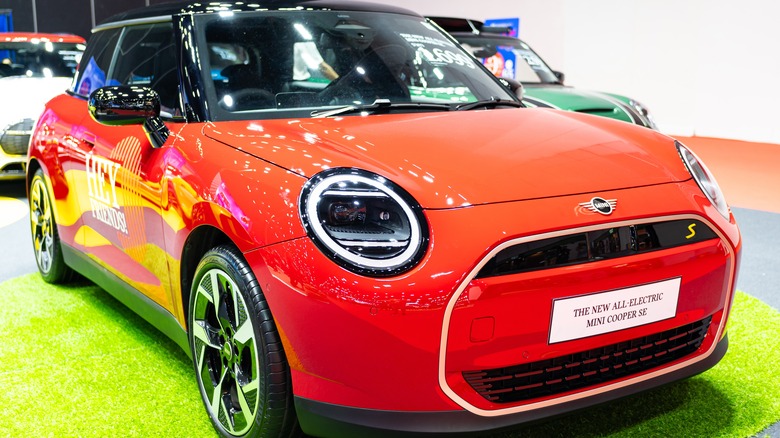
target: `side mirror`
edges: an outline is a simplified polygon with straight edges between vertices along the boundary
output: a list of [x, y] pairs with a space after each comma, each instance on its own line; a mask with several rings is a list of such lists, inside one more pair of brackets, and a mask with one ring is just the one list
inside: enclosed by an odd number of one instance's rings
[[472, 51], [472, 53], [475, 58], [483, 59], [486, 58], [490, 58], [496, 55], [497, 51], [495, 50], [490, 50], [487, 48], [478, 48]]
[[512, 91], [519, 100], [522, 100], [524, 96], [524, 89], [523, 85], [519, 81], [509, 78], [502, 77], [497, 79], [506, 87]]
[[110, 86], [97, 89], [90, 95], [88, 103], [90, 113], [97, 122], [111, 126], [135, 124], [140, 124], [149, 118], [160, 116], [160, 102], [158, 94], [151, 88], [130, 86]]
[[88, 102], [89, 112], [93, 119], [102, 124], [110, 126], [117, 126], [137, 124], [142, 124], [150, 141], [154, 147], [161, 147], [170, 133], [160, 118], [160, 100], [158, 94], [150, 88], [135, 86], [109, 86], [97, 89], [90, 96]]
[[563, 85], [564, 84], [565, 76], [563, 72], [557, 71], [553, 71], [553, 73], [555, 76], [559, 84]]

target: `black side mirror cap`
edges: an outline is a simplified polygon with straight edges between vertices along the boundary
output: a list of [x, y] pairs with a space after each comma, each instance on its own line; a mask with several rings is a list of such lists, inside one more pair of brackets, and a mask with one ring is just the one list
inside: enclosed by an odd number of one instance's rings
[[564, 84], [565, 76], [563, 72], [557, 71], [553, 71], [553, 75], [554, 74], [556, 78], [558, 83], [562, 85]]
[[91, 93], [88, 101], [89, 111], [92, 117], [98, 122], [105, 125], [113, 126], [135, 124], [141, 124], [147, 119], [160, 116], [160, 100], [158, 94], [150, 88], [134, 86], [110, 86], [100, 88]]
[[497, 79], [506, 87], [512, 91], [518, 99], [522, 101], [524, 94], [524, 89], [523, 85], [519, 81], [509, 78], [502, 77]]
[[110, 126], [119, 126], [137, 124], [142, 124], [147, 135], [153, 147], [160, 148], [171, 133], [160, 118], [160, 97], [152, 88], [135, 86], [110, 86], [100, 88], [92, 92], [88, 100], [89, 113], [93, 119], [102, 124]]

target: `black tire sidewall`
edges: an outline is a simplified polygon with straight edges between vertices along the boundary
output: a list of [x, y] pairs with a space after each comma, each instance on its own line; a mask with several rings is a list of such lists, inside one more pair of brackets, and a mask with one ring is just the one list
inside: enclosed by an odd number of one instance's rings
[[[223, 245], [208, 251], [203, 257], [197, 267], [190, 294], [187, 323], [190, 328], [194, 325], [194, 307], [198, 286], [204, 275], [213, 269], [218, 269], [226, 273], [238, 286], [239, 292], [246, 305], [248, 316], [251, 321], [254, 333], [255, 349], [258, 358], [261, 382], [258, 389], [259, 397], [258, 406], [264, 406], [266, 412], [270, 412], [273, 418], [266, 419], [263, 410], [258, 407], [254, 423], [243, 437], [282, 436], [290, 433], [289, 415], [279, 417], [276, 409], [269, 409], [270, 404], [279, 403], [279, 400], [271, 400], [275, 394], [269, 394], [269, 385], [268, 376], [274, 373], [268, 358], [271, 353], [266, 342], [270, 339], [280, 343], [278, 333], [272, 321], [261, 321], [258, 314], [270, 314], [265, 298], [253, 273], [237, 249], [231, 246]], [[194, 373], [198, 383], [199, 390], [210, 419], [215, 429], [221, 436], [232, 437], [214, 417], [205, 403], [206, 396], [200, 376], [195, 352], [193, 330], [189, 329], [188, 337]], [[289, 388], [289, 374], [286, 359], [282, 362], [286, 370]], [[287, 395], [290, 401], [288, 408], [292, 410], [291, 389]]]
[[[49, 206], [51, 218], [52, 238], [52, 242], [51, 255], [52, 259], [51, 266], [48, 272], [43, 271], [38, 260], [37, 254], [35, 254], [37, 268], [44, 281], [51, 284], [66, 283], [72, 279], [74, 274], [71, 268], [66, 265], [63, 257], [62, 250], [54, 208], [54, 204], [43, 170], [38, 168], [30, 182], [30, 190], [27, 191], [32, 195], [31, 190], [39, 179], [44, 188], [43, 196], [45, 196]], [[33, 203], [28, 198], [29, 212], [32, 216]], [[34, 237], [31, 223], [30, 228], [31, 236], [34, 246]]]

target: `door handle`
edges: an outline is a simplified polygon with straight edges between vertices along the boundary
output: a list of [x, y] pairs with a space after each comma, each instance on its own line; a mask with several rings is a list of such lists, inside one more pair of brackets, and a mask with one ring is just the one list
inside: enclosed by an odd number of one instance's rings
[[87, 145], [90, 149], [94, 147], [96, 142], [96, 136], [93, 134], [89, 132], [83, 132], [80, 139], [81, 143]]

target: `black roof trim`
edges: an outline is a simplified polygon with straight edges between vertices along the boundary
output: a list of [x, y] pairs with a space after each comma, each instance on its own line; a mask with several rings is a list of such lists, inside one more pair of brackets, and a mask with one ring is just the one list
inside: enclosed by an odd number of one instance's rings
[[449, 33], [458, 32], [467, 32], [476, 34], [482, 30], [484, 23], [481, 21], [465, 18], [457, 17], [427, 16], [427, 17]]
[[341, 0], [298, 0], [216, 1], [203, 1], [190, 0], [186, 1], [176, 1], [127, 11], [113, 16], [96, 26], [101, 28], [112, 23], [144, 19], [155, 17], [189, 14], [197, 14], [214, 13], [222, 11], [247, 11], [291, 9], [296, 8], [318, 10], [333, 10], [383, 12], [396, 13], [419, 16], [420, 15], [407, 9], [389, 5], [359, 1]]
[[469, 34], [473, 35], [498, 36], [509, 36], [505, 34], [513, 29], [509, 26], [495, 26], [489, 25], [487, 26], [481, 21], [465, 18], [453, 17], [449, 17], [427, 16], [427, 18], [433, 21], [444, 30], [453, 35], [464, 35]]
[[507, 41], [507, 44], [511, 44], [512, 41], [523, 41], [519, 38], [506, 35], [490, 33], [485, 33], [485, 32], [477, 34], [469, 32], [460, 32], [448, 31], [449, 34], [457, 39], [457, 37], [472, 38], [488, 40], [497, 41]]

